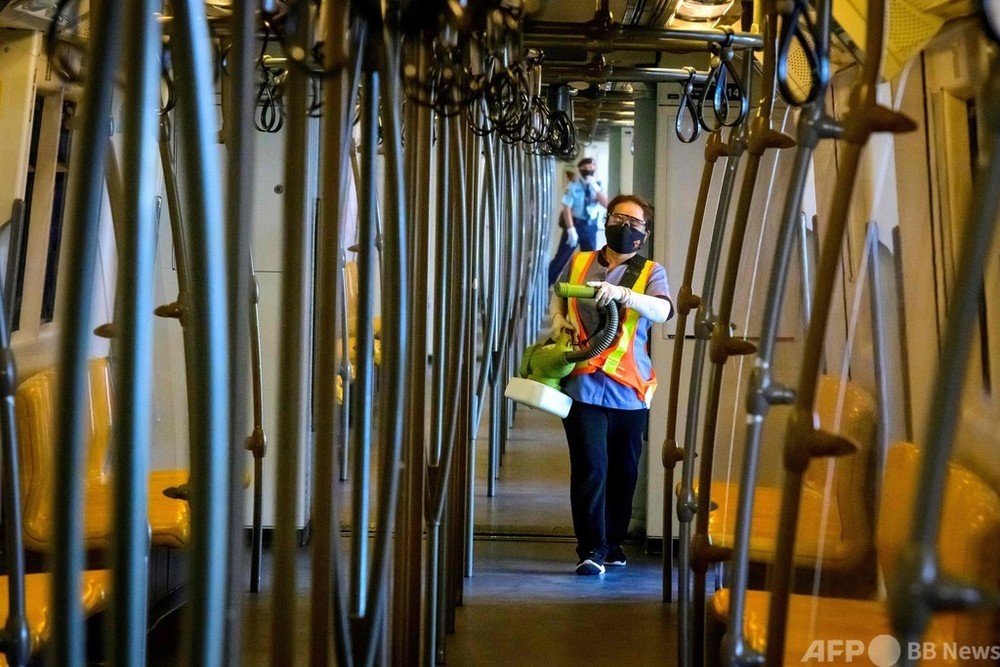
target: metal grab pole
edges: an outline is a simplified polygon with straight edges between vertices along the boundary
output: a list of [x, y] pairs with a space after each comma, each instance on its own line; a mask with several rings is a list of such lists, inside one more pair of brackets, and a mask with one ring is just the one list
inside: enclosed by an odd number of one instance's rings
[[[479, 390], [479, 379], [488, 366], [488, 358], [484, 351], [476, 367], [479, 335], [479, 301], [485, 287], [477, 274], [483, 255], [481, 244], [484, 234], [480, 205], [481, 137], [471, 132], [467, 134], [465, 162], [467, 171], [466, 191], [467, 195], [465, 222], [469, 227], [468, 244], [469, 270], [466, 278], [471, 286], [469, 301], [467, 348], [468, 369], [466, 393], [468, 402], [466, 429], [467, 446], [465, 479], [464, 554], [463, 576], [471, 577], [473, 573], [476, 483], [476, 445], [482, 396]], [[485, 343], [485, 331], [483, 337]]]
[[[466, 227], [457, 221], [450, 200], [464, 201], [464, 174], [461, 168], [461, 150], [457, 123], [454, 119], [444, 118], [439, 126], [438, 183], [438, 221], [435, 249], [437, 259], [435, 271], [437, 299], [443, 299], [447, 293], [447, 304], [436, 304], [435, 338], [442, 343], [435, 352], [433, 393], [434, 409], [440, 417], [439, 423], [432, 425], [431, 456], [427, 466], [428, 492], [425, 505], [428, 537], [428, 567], [425, 665], [432, 660], [443, 662], [442, 635], [438, 634], [439, 623], [438, 610], [443, 601], [439, 596], [438, 577], [438, 559], [444, 554], [441, 523], [447, 501], [452, 459], [458, 434], [457, 396], [463, 361], [461, 342], [465, 335], [465, 318], [464, 277], [467, 264], [465, 249]], [[444, 341], [449, 332], [457, 341], [449, 346], [447, 362], [444, 357]], [[453, 275], [447, 274], [451, 266], [458, 266]], [[454, 159], [455, 168], [450, 167]]]
[[746, 340], [733, 338], [730, 326], [745, 237], [762, 157], [768, 149], [790, 148], [795, 143], [790, 137], [772, 128], [772, 115], [775, 99], [776, 51], [775, 2], [766, 2], [763, 17], [764, 60], [761, 91], [757, 111], [750, 122], [747, 137], [747, 160], [731, 234], [724, 278], [721, 288], [719, 313], [712, 334], [709, 354], [713, 366], [706, 402], [700, 461], [695, 534], [692, 541], [691, 566], [694, 572], [694, 645], [696, 651], [704, 651], [704, 642], [707, 568], [711, 565], [731, 558], [731, 548], [712, 544], [708, 533], [714, 458], [720, 398], [725, 367], [730, 357], [756, 353], [756, 347]]
[[691, 579], [690, 575], [691, 547], [690, 524], [696, 513], [696, 500], [693, 485], [698, 417], [701, 403], [701, 391], [706, 344], [715, 322], [712, 304], [724, 237], [739, 163], [746, 146], [747, 118], [730, 130], [726, 164], [704, 278], [704, 284], [695, 320], [694, 331], [696, 337], [687, 405], [680, 494], [677, 501], [677, 514], [679, 522], [678, 605], [679, 622], [678, 661], [681, 666], [690, 665], [692, 653], [691, 596]]
[[502, 339], [501, 330], [507, 326], [504, 317], [504, 308], [501, 302], [501, 286], [508, 284], [502, 272], [501, 254], [503, 245], [503, 224], [500, 219], [498, 163], [499, 159], [494, 138], [488, 135], [485, 139], [485, 170], [488, 189], [491, 261], [491, 296], [490, 301], [492, 326], [490, 338], [492, 342], [489, 361], [490, 369], [489, 381], [490, 397], [487, 479], [487, 497], [495, 497], [497, 488], [501, 434], [501, 405], [503, 400], [502, 371]]
[[857, 446], [846, 437], [817, 428], [813, 417], [818, 374], [840, 256], [861, 151], [873, 132], [900, 132], [913, 130], [916, 126], [910, 119], [876, 102], [876, 89], [880, 75], [886, 8], [886, 0], [871, 0], [869, 4], [865, 52], [869, 55], [852, 90], [842, 136], [843, 148], [839, 156], [838, 174], [830, 219], [819, 260], [812, 316], [807, 334], [795, 406], [789, 420], [784, 444], [783, 461], [785, 470], [777, 539], [771, 573], [766, 659], [769, 664], [781, 664], [784, 652], [794, 550], [804, 473], [812, 458], [847, 455], [857, 450]]
[[381, 408], [380, 431], [383, 445], [381, 463], [377, 525], [378, 529], [372, 553], [371, 582], [368, 591], [367, 613], [362, 628], [365, 643], [357, 653], [364, 656], [365, 665], [374, 665], [387, 630], [385, 622], [386, 618], [392, 532], [394, 526], [400, 486], [400, 464], [407, 421], [404, 417], [406, 398], [403, 385], [410, 355], [407, 331], [410, 306], [408, 291], [407, 248], [407, 212], [400, 123], [398, 114], [401, 104], [401, 93], [397, 76], [399, 57], [395, 36], [384, 26], [381, 43], [384, 49], [383, 74], [380, 78], [382, 98], [386, 112], [382, 124], [389, 129], [383, 142], [386, 180], [385, 221], [382, 257], [386, 260], [382, 267], [383, 284], [382, 311], [389, 315], [382, 330], [384, 386]]
[[[238, 111], [253, 109], [256, 9], [253, 2], [234, 4], [231, 20], [233, 36], [228, 58], [228, 68], [230, 79], [228, 108], [234, 112], [224, 121], [227, 148], [226, 225], [228, 271], [230, 377], [229, 382], [231, 455], [229, 470], [229, 573], [226, 618], [226, 663], [241, 663], [242, 637], [243, 591], [246, 562], [244, 543], [244, 494], [243, 487], [247, 449], [251, 450], [254, 458], [254, 494], [251, 567], [251, 589], [259, 590], [262, 543], [262, 508], [263, 460], [266, 450], [266, 437], [262, 424], [261, 405], [259, 319], [257, 311], [258, 289], [253, 271], [250, 239], [252, 214], [253, 152], [253, 132], [249, 115]], [[246, 390], [249, 381], [252, 387], [254, 420], [250, 438], [244, 438], [247, 427]]]
[[694, 216], [690, 234], [682, 282], [676, 298], [677, 318], [672, 356], [667, 413], [666, 432], [661, 451], [661, 459], [665, 472], [664, 496], [663, 500], [664, 534], [662, 578], [662, 598], [664, 602], [673, 602], [673, 552], [672, 548], [674, 479], [676, 464], [683, 460], [683, 450], [677, 446], [676, 434], [681, 372], [688, 317], [692, 309], [699, 307], [700, 298], [692, 293], [693, 276], [714, 168], [719, 158], [727, 155], [727, 147], [722, 141], [720, 129], [709, 134], [705, 146], [705, 164], [697, 197]]
[[183, 310], [187, 301], [187, 289], [188, 283], [186, 242], [184, 236], [181, 206], [177, 183], [174, 157], [172, 151], [172, 124], [168, 113], [160, 116], [159, 154], [164, 180], [164, 185], [167, 201], [168, 214], [174, 251], [175, 268], [177, 273], [178, 295], [174, 302], [157, 307], [154, 312], [158, 316], [179, 319], [183, 325]]
[[[342, 592], [336, 587], [334, 557], [340, 534], [334, 527], [339, 518], [335, 492], [335, 456], [338, 446], [347, 447], [346, 419], [349, 396], [349, 370], [341, 375], [344, 394], [344, 405], [338, 409], [336, 397], [336, 381], [341, 369], [349, 363], [346, 316], [337, 317], [343, 285], [340, 225], [349, 183], [344, 163], [350, 125], [348, 119], [353, 115], [356, 83], [346, 65], [347, 8], [345, 3], [331, 3], [327, 16], [325, 62], [342, 65], [324, 81], [321, 188], [323, 203], [316, 243], [316, 291], [314, 297], [315, 342], [314, 353], [315, 477], [312, 515], [310, 613], [310, 663], [317, 665], [329, 665], [332, 634], [338, 662], [350, 665], [351, 654], [343, 624], [333, 617], [336, 596]], [[339, 334], [343, 357], [338, 362], [336, 345]]]
[[92, 7], [91, 48], [81, 110], [82, 122], [75, 144], [77, 158], [72, 165], [69, 186], [65, 247], [71, 249], [65, 283], [68, 289], [61, 299], [64, 309], [60, 318], [64, 334], [60, 345], [56, 432], [53, 460], [61, 463], [55, 467], [52, 564], [51, 659], [56, 664], [72, 667], [84, 664], [84, 636], [80, 574], [84, 566], [83, 521], [83, 467], [86, 444], [83, 429], [83, 397], [87, 392], [87, 360], [95, 258], [99, 240], [100, 211], [104, 185], [105, 143], [109, 127], [108, 119], [121, 42], [123, 6], [115, 2], [98, 2]]
[[445, 537], [441, 573], [443, 614], [439, 619], [436, 657], [439, 662], [445, 662], [445, 629], [454, 630], [454, 612], [455, 600], [451, 594], [454, 585], [447, 585], [453, 574], [460, 570], [463, 530], [459, 519], [464, 516], [457, 500], [466, 495], [459, 485], [466, 471], [463, 452], [467, 439], [464, 423], [467, 407], [466, 401], [470, 392], [464, 377], [475, 364], [466, 355], [471, 285], [468, 281], [469, 267], [469, 232], [466, 203], [467, 196], [465, 150], [462, 140], [463, 134], [457, 118], [450, 121], [448, 147], [451, 152], [450, 187], [450, 267], [454, 268], [448, 300], [450, 325], [449, 330], [454, 336], [449, 356], [447, 404], [451, 407], [446, 422], [447, 453], [446, 468], [441, 476], [446, 481], [441, 492], [441, 514], [446, 529], [441, 533]]
[[[427, 365], [426, 343], [428, 300], [426, 247], [429, 224], [429, 187], [411, 187], [406, 190], [408, 212], [406, 233], [408, 273], [413, 277], [408, 286], [409, 303], [413, 304], [413, 316], [406, 331], [410, 345], [407, 365], [405, 410], [407, 427], [401, 460], [406, 472], [402, 485], [396, 531], [394, 571], [393, 638], [393, 663], [398, 664], [416, 664], [420, 656], [422, 600], [421, 593], [423, 562], [422, 555], [426, 425], [425, 420]], [[405, 173], [406, 183], [413, 184], [430, 174], [432, 115], [429, 107], [408, 103], [406, 120]], [[429, 58], [428, 45], [420, 42], [418, 55], [419, 71], [423, 71]]]
[[358, 213], [359, 239], [358, 259], [357, 354], [357, 396], [359, 403], [356, 408], [357, 421], [352, 436], [351, 458], [352, 490], [350, 589], [350, 615], [366, 617], [368, 586], [368, 561], [369, 499], [371, 484], [371, 442], [373, 427], [374, 382], [374, 350], [373, 331], [376, 237], [375, 219], [377, 206], [376, 175], [376, 159], [378, 124], [378, 92], [379, 72], [366, 68], [362, 76], [361, 119], [362, 178], [359, 184]]
[[[989, 162], [978, 171], [957, 263], [958, 271], [948, 311], [946, 332], [931, 396], [935, 409], [928, 412], [927, 441], [922, 455], [916, 497], [922, 500], [914, 505], [909, 538], [899, 558], [899, 573], [889, 592], [888, 602], [894, 633], [904, 647], [921, 640], [934, 611], [953, 611], [1000, 607], [1000, 592], [979, 587], [961, 578], [963, 573], [945, 573], [940, 566], [938, 543], [949, 466], [969, 363], [973, 334], [979, 314], [979, 300], [975, 297], [983, 288], [983, 277], [995, 236], [997, 211], [1000, 207], [1000, 107], [1000, 69], [995, 57], [989, 69], [990, 74], [980, 106], [987, 134]], [[912, 658], [906, 654], [901, 665], [912, 665]]]
[[8, 615], [1, 635], [3, 648], [8, 664], [20, 667], [27, 664], [30, 657], [30, 636], [25, 610], [25, 563], [23, 545], [19, 458], [15, 406], [15, 397], [18, 381], [14, 357], [11, 348], [6, 308], [0, 308], [0, 403], [0, 456], [2, 460], [2, 511], [8, 587], [7, 595]]
[[[789, 188], [786, 194], [765, 305], [758, 352], [751, 375], [747, 397], [747, 432], [737, 505], [736, 529], [732, 562], [730, 594], [730, 618], [723, 651], [730, 665], [756, 665], [761, 658], [746, 644], [743, 627], [747, 584], [749, 577], [750, 532], [764, 419], [771, 405], [788, 404], [794, 400], [794, 390], [772, 380], [771, 371], [786, 286], [797, 232], [802, 229], [800, 208], [813, 152], [820, 139], [836, 137], [840, 128], [825, 114], [826, 82], [817, 93], [815, 101], [804, 107], [799, 118], [796, 140], [797, 145]], [[832, 0], [823, 0], [818, 6], [816, 49], [825, 54], [829, 42]], [[800, 249], [807, 250], [804, 232], [800, 244]], [[809, 268], [803, 263], [803, 273]]]
[[189, 389], [190, 418], [192, 535], [190, 637], [187, 659], [196, 664], [217, 664], [223, 659], [225, 588], [214, 584], [228, 578], [227, 546], [228, 532], [213, 529], [219, 523], [227, 525], [228, 504], [227, 499], [230, 437], [228, 431], [229, 399], [227, 386], [230, 362], [226, 341], [226, 293], [212, 287], [225, 284], [225, 253], [221, 195], [212, 180], [219, 172], [215, 138], [216, 119], [211, 71], [212, 58], [203, 3], [190, 0], [174, 2], [176, 15], [174, 36], [179, 48], [174, 52], [178, 74], [178, 110], [184, 117], [181, 139], [186, 166], [184, 216], [191, 248], [189, 271], [191, 283], [200, 289], [190, 291], [191, 337], [195, 344], [195, 354], [187, 361], [199, 382]]
[[[306, 333], [304, 311], [308, 297], [309, 276], [307, 271], [311, 216], [306, 213], [306, 180], [308, 153], [306, 144], [307, 77], [301, 68], [289, 68], [286, 86], [287, 110], [283, 208], [284, 236], [281, 317], [283, 325], [280, 339], [281, 361], [279, 375], [277, 437], [280, 444], [276, 452], [276, 481], [271, 665], [287, 664], [287, 653], [294, 644], [297, 583], [295, 510], [298, 491], [298, 467], [302, 444], [305, 392], [304, 382]], [[287, 28], [299, 44], [305, 43], [307, 24], [304, 0], [298, 0], [289, 5]]]
[[247, 312], [250, 330], [251, 375], [253, 411], [253, 432], [247, 440], [247, 446], [253, 454], [254, 459], [253, 518], [251, 542], [251, 592], [256, 593], [260, 591], [263, 542], [263, 464], [267, 449], [267, 436], [263, 426], [262, 357], [260, 330], [259, 301], [259, 286], [253, 266], [252, 252], [249, 257], [250, 273], [250, 306]]
[[130, 38], [126, 44], [124, 58], [129, 95], [124, 114], [124, 165], [131, 177], [123, 182], [123, 214], [130, 224], [118, 227], [117, 246], [121, 265], [117, 273], [115, 326], [117, 362], [113, 366], [117, 402], [112, 444], [114, 512], [112, 619], [110, 630], [112, 665], [142, 665], [146, 657], [146, 630], [149, 540], [148, 511], [148, 486], [151, 385], [153, 349], [153, 325], [152, 318], [156, 237], [154, 173], [156, 158], [159, 64], [159, 29], [154, 13], [159, 7], [151, 0], [129, 4], [125, 20]]

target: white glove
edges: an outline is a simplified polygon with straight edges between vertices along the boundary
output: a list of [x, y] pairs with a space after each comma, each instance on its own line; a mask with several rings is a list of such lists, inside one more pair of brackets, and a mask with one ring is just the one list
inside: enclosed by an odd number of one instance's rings
[[560, 313], [556, 312], [552, 317], [552, 323], [551, 336], [554, 338], [561, 334], [566, 333], [574, 334], [577, 333], [577, 328]]
[[598, 306], [603, 306], [613, 301], [617, 301], [627, 308], [637, 311], [639, 315], [653, 322], [663, 322], [670, 318], [673, 312], [673, 306], [670, 300], [638, 293], [628, 288], [615, 285], [602, 281], [589, 281], [588, 286], [597, 288], [596, 300]]
[[617, 301], [621, 302], [625, 295], [625, 288], [603, 281], [590, 281], [586, 284], [591, 287], [598, 288], [595, 297], [597, 306], [602, 307], [607, 305], [613, 301]]
[[573, 227], [569, 227], [566, 229], [567, 237], [567, 242], [570, 248], [576, 248], [579, 242], [579, 238], [577, 230]]

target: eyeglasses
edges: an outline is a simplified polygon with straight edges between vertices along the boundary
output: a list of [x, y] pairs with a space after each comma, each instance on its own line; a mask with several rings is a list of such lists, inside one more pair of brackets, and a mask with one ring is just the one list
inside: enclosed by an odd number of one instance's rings
[[645, 231], [646, 227], [646, 223], [644, 221], [629, 215], [621, 213], [612, 213], [607, 216], [606, 222], [606, 226], [617, 226], [627, 224], [637, 231]]

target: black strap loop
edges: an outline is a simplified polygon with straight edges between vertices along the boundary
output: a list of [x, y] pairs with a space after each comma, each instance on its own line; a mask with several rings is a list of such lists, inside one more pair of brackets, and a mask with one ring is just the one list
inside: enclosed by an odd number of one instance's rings
[[[682, 96], [675, 120], [675, 131], [678, 138], [681, 142], [687, 144], [692, 143], [700, 136], [701, 128], [698, 109], [693, 99], [696, 70], [691, 67], [684, 68], [688, 73], [688, 80], [684, 83]], [[683, 129], [683, 122], [686, 115], [691, 122], [691, 130], [686, 134]]]
[[[781, 94], [787, 103], [793, 106], [801, 106], [813, 102], [821, 92], [827, 88], [829, 81], [829, 56], [826, 42], [827, 36], [817, 34], [817, 27], [809, 11], [808, 0], [794, 0], [780, 16], [778, 55], [776, 66], [777, 82]], [[793, 43], [797, 43], [802, 51], [809, 67], [811, 79], [804, 96], [800, 96], [793, 90], [789, 75], [789, 61]]]

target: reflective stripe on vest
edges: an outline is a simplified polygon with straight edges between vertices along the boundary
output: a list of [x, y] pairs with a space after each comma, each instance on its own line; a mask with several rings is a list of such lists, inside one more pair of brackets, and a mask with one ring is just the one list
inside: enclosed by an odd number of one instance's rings
[[[625, 319], [620, 325], [618, 337], [613, 345], [596, 357], [580, 363], [571, 375], [591, 373], [600, 370], [621, 383], [634, 389], [641, 400], [648, 405], [656, 385], [655, 373], [650, 368], [651, 378], [645, 381], [640, 375], [634, 356], [634, 346], [635, 334], [640, 317], [637, 311], [625, 308]], [[598, 252], [580, 252], [572, 259], [569, 283], [580, 285], [585, 284], [590, 267], [597, 257]], [[647, 259], [632, 289], [641, 295], [645, 291], [654, 263]], [[576, 299], [569, 298], [567, 310], [570, 322], [582, 333], [586, 334]]]

